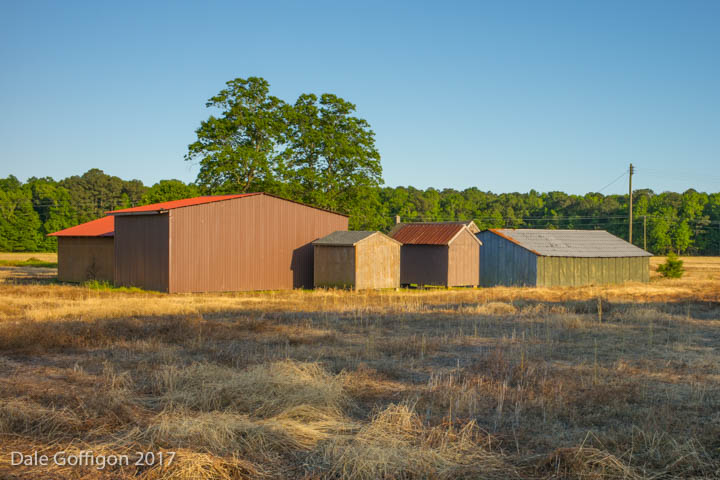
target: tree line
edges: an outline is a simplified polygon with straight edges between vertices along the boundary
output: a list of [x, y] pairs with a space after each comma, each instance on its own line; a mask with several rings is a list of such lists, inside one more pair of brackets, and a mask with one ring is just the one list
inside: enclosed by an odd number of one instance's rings
[[[30, 178], [25, 184], [12, 176], [0, 180], [0, 251], [55, 251], [56, 240], [46, 234], [97, 218], [109, 210], [203, 195], [262, 191], [350, 215], [350, 229], [390, 230], [398, 215], [403, 221], [433, 221], [474, 220], [480, 228], [549, 228], [604, 229], [623, 238], [628, 238], [628, 195], [569, 195], [562, 192], [494, 193], [472, 188], [463, 190], [403, 187], [383, 187], [382, 168], [373, 130], [367, 121], [354, 115], [357, 106], [334, 94], [303, 93], [292, 103], [271, 95], [269, 82], [259, 77], [233, 79], [205, 104], [213, 113], [196, 129], [197, 140], [189, 145], [185, 160], [199, 164], [197, 180], [189, 185], [178, 180], [163, 180], [149, 187], [138, 180], [124, 180], [97, 169], [56, 181], [51, 178]], [[720, 255], [720, 193], [709, 194], [695, 191], [656, 193], [647, 189], [634, 191], [633, 242], [657, 254], [666, 253]]]
[[[402, 187], [377, 187], [366, 192], [367, 207], [361, 217], [351, 217], [351, 228], [389, 231], [398, 215], [402, 221], [431, 221], [474, 220], [480, 229], [499, 228], [604, 229], [627, 240], [628, 233], [628, 195], [605, 195], [598, 193], [572, 195], [561, 192], [495, 193], [469, 188], [464, 190]], [[178, 180], [163, 180], [148, 187], [139, 180], [125, 180], [109, 175], [98, 169], [93, 169], [79, 176], [73, 176], [57, 181], [49, 177], [29, 179], [24, 183], [12, 176], [0, 180], [0, 251], [56, 251], [57, 239], [46, 234], [101, 217], [109, 210], [192, 197], [205, 193], [203, 188], [194, 183], [187, 184]], [[642, 248], [646, 236], [647, 249], [658, 255], [672, 251], [681, 254], [720, 255], [720, 193], [709, 194], [695, 191], [656, 193], [648, 189], [634, 191], [634, 227], [633, 242]]]

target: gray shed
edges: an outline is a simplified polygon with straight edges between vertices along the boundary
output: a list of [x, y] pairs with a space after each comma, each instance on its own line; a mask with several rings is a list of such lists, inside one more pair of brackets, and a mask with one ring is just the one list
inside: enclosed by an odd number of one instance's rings
[[313, 242], [314, 250], [314, 287], [334, 287], [359, 289], [390, 288], [398, 288], [400, 284], [400, 253], [401, 243], [379, 232], [373, 231], [337, 231]]
[[476, 234], [483, 244], [480, 265], [480, 284], [484, 286], [505, 285], [530, 286], [575, 286], [593, 284], [623, 283], [628, 281], [649, 282], [649, 258], [651, 254], [603, 230], [496, 229], [490, 229]]

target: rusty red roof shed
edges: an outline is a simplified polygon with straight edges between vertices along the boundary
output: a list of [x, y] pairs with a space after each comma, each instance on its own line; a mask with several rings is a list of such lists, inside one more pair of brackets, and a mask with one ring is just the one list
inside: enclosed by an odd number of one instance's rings
[[396, 240], [407, 245], [449, 245], [455, 237], [468, 227], [462, 223], [412, 223], [410, 224], [405, 224], [395, 230], [391, 236]]
[[446, 223], [419, 223], [401, 224], [391, 232], [391, 237], [403, 244], [401, 248], [401, 284], [459, 286], [473, 286], [479, 283], [479, 251], [481, 242], [470, 230], [466, 224], [458, 222]]

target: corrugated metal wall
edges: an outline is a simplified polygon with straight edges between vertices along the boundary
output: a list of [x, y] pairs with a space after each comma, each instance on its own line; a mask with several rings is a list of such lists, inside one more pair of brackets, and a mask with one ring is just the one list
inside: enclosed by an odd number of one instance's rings
[[355, 262], [356, 256], [355, 247], [351, 246], [340, 246], [314, 245], [314, 285], [318, 287], [341, 288], [349, 288], [355, 286]]
[[115, 284], [119, 286], [136, 286], [148, 290], [169, 291], [169, 215], [166, 213], [149, 215], [123, 215], [115, 217]]
[[475, 286], [479, 284], [480, 246], [472, 233], [465, 228], [449, 245], [448, 276], [448, 286]]
[[448, 247], [445, 245], [416, 245], [406, 244], [401, 247], [401, 284], [406, 285], [412, 284], [423, 285], [447, 285], [448, 279]]
[[477, 236], [483, 244], [480, 250], [480, 285], [485, 286], [506, 285], [529, 286], [535, 286], [537, 282], [537, 255], [489, 231], [484, 231]]
[[356, 244], [355, 289], [394, 288], [400, 287], [400, 265], [401, 245], [384, 236], [376, 234]]
[[346, 217], [266, 195], [265, 194], [171, 210], [170, 246], [171, 252], [170, 279], [170, 292], [227, 291], [304, 288], [313, 287], [313, 248], [311, 242], [334, 231], [347, 229], [348, 221]]
[[65, 282], [82, 282], [93, 279], [110, 282], [114, 282], [114, 237], [58, 237], [58, 280]]
[[630, 281], [641, 282], [649, 282], [649, 257], [582, 258], [576, 257], [538, 257], [538, 286], [577, 286], [591, 284], [603, 284], [622, 283]]

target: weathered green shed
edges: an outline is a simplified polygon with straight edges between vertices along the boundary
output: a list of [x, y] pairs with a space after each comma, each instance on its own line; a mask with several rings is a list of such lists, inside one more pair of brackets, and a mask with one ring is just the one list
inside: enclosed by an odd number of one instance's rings
[[603, 230], [496, 229], [489, 229], [476, 234], [483, 244], [480, 265], [480, 285], [485, 286], [505, 285], [512, 286], [572, 286], [649, 281], [649, 259], [651, 254]]

